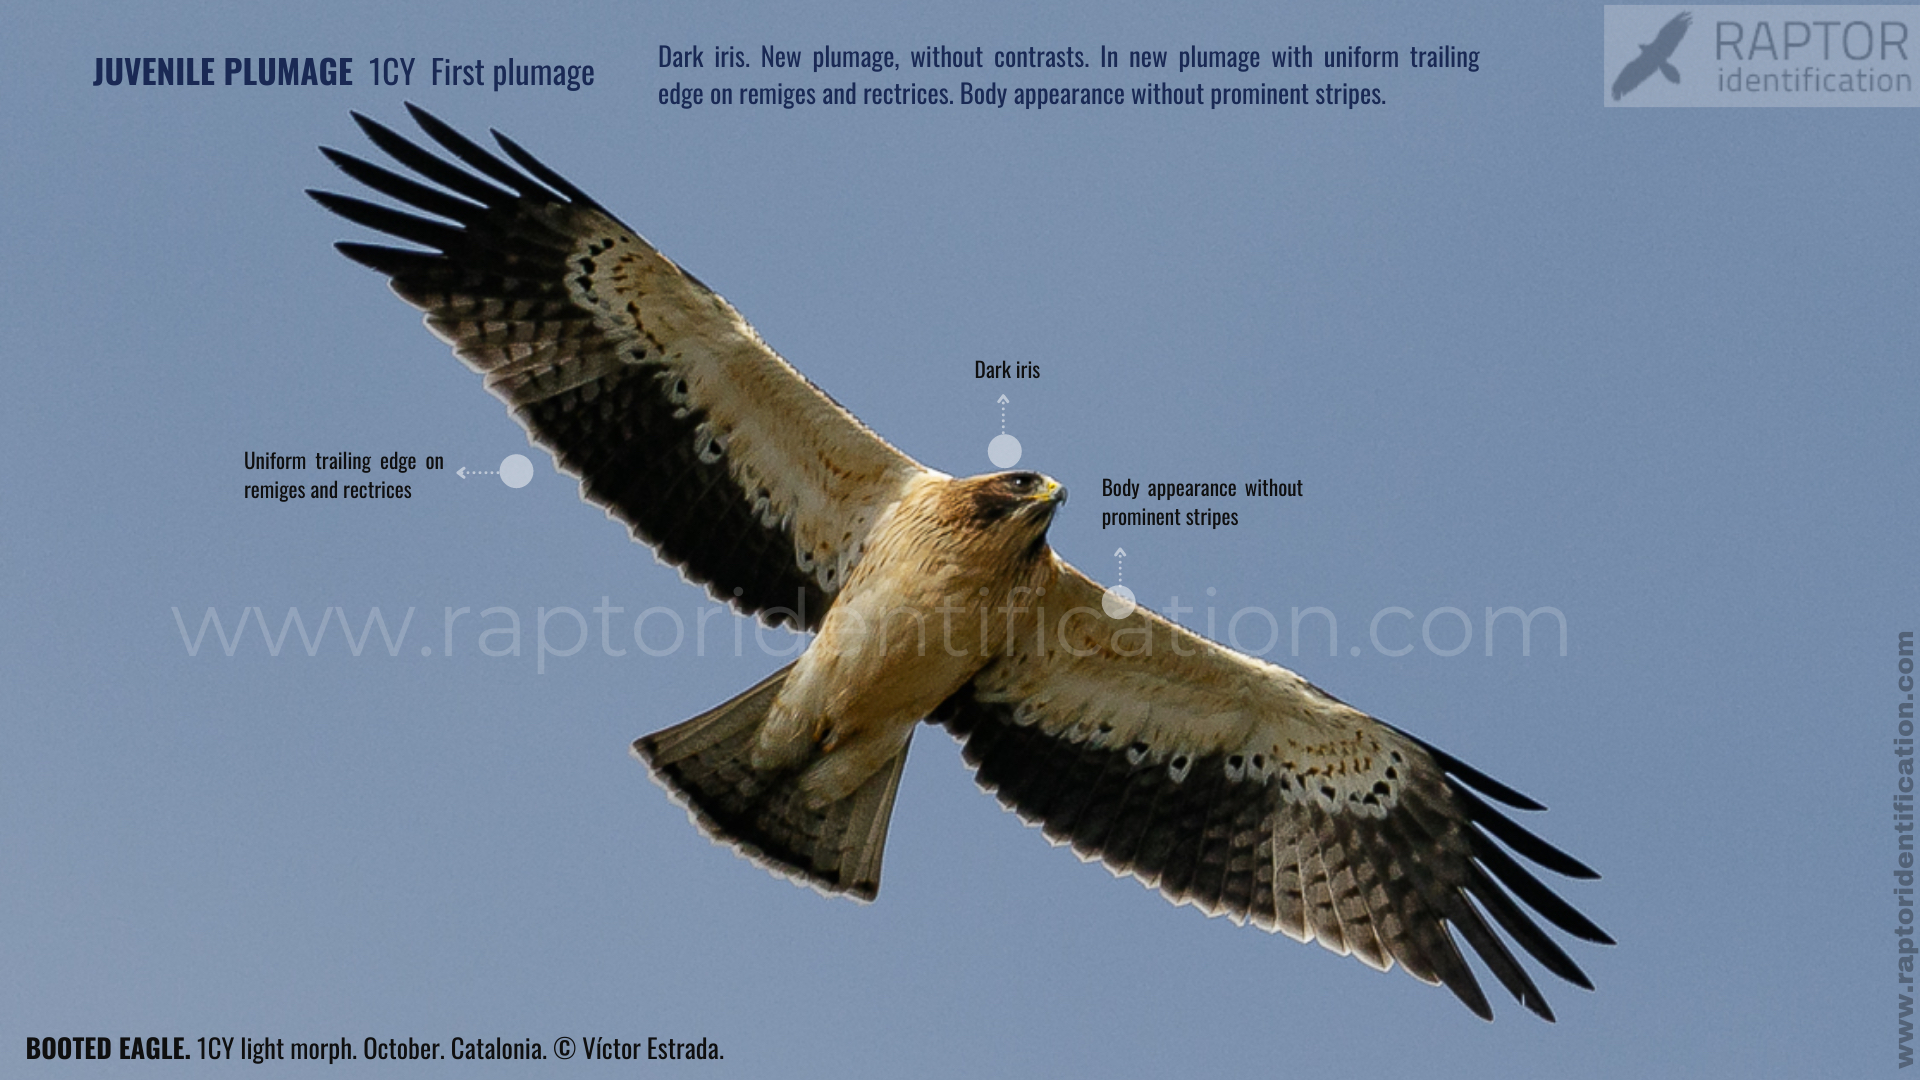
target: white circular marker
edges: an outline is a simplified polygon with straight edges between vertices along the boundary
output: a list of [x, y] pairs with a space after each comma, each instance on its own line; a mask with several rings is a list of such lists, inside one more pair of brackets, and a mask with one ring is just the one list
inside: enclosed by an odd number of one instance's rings
[[503, 459], [499, 467], [498, 474], [501, 481], [508, 487], [517, 489], [526, 486], [533, 478], [533, 465], [525, 455], [513, 454]]
[[421, 654], [424, 658], [432, 655], [432, 648], [429, 646], [423, 646], [421, 649]]
[[1353, 646], [1350, 651], [1350, 655], [1354, 657], [1360, 656], [1362, 651], [1359, 646]]
[[988, 449], [988, 455], [992, 463], [999, 468], [1010, 468], [1019, 462], [1022, 452], [1021, 443], [1011, 434], [1001, 433], [991, 440]]
[[1131, 614], [1137, 606], [1133, 592], [1124, 585], [1115, 585], [1105, 590], [1101, 601], [1103, 610], [1110, 618], [1121, 619]]

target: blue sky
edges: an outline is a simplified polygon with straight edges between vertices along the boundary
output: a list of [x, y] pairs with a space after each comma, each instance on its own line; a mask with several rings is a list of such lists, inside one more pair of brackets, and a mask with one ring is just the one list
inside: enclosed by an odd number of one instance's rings
[[[1461, 1076], [1870, 1076], [1894, 1063], [1893, 733], [1896, 632], [1914, 626], [1916, 173], [1920, 144], [1907, 110], [1603, 110], [1600, 5], [1215, 5], [1205, 10], [982, 4], [947, 17], [882, 5], [573, 4], [440, 7], [78, 4], [15, 16], [1, 46], [7, 248], [0, 298], [12, 375], [0, 533], [0, 677], [10, 741], [0, 779], [0, 1056], [20, 1061], [28, 1035], [464, 1038], [712, 1038], [737, 1076], [1229, 1073]], [[329, 248], [366, 234], [312, 205], [306, 187], [350, 188], [315, 148], [371, 154], [348, 110], [406, 129], [409, 99], [471, 134], [507, 132], [732, 301], [787, 359], [906, 452], [949, 473], [986, 472], [1002, 391], [1024, 460], [1075, 491], [1051, 538], [1063, 555], [1107, 581], [1124, 544], [1126, 583], [1154, 609], [1276, 612], [1283, 636], [1267, 657], [1550, 804], [1526, 824], [1603, 872], [1559, 890], [1621, 942], [1570, 948], [1598, 991], [1541, 982], [1561, 1021], [1542, 1025], [1490, 985], [1498, 1020], [1484, 1025], [1439, 988], [1181, 908], [1051, 847], [976, 789], [949, 737], [921, 731], [899, 796], [880, 901], [865, 909], [793, 888], [702, 840], [625, 752], [632, 738], [700, 712], [766, 675], [794, 641], [709, 617], [706, 655], [690, 639], [708, 601], [588, 505], [382, 282]], [[1334, 76], [1383, 89], [1384, 105], [1348, 108], [662, 107], [659, 46], [779, 48], [1286, 48], [1477, 48], [1481, 70]], [[593, 64], [596, 84], [579, 92], [435, 87], [93, 88], [96, 56], [356, 56], [450, 57]], [[242, 499], [244, 451], [441, 454], [451, 470], [534, 456], [528, 487], [416, 471], [406, 502], [264, 503]], [[1100, 529], [1100, 480], [1247, 480], [1303, 481], [1301, 499], [1240, 500], [1230, 529]], [[403, 642], [269, 647], [252, 621], [229, 657], [210, 631], [192, 655], [176, 626], [257, 608], [272, 632], [338, 607], [357, 638], [375, 605]], [[1487, 656], [1482, 611], [1507, 605], [1564, 612], [1569, 648], [1499, 636]], [[443, 656], [445, 609], [508, 607], [523, 625], [521, 656], [487, 657], [469, 615]], [[621, 627], [657, 607], [690, 629], [682, 648], [651, 657]], [[1310, 620], [1297, 656], [1285, 634], [1295, 607], [1338, 617], [1336, 656]], [[823, 88], [877, 77], [752, 70], [729, 78]], [[562, 607], [585, 613], [593, 634], [576, 654], [538, 658], [540, 611], [560, 652], [576, 634]], [[973, 378], [976, 360], [1039, 363], [1043, 377], [1000, 385]], [[886, 80], [1050, 85], [1044, 76], [901, 73]], [[609, 656], [593, 607], [622, 607]], [[1171, 71], [1170, 82], [1287, 81]]]

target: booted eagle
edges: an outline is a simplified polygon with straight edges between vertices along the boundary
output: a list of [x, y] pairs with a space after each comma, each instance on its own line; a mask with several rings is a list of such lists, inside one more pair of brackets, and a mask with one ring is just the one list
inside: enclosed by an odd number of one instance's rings
[[955, 478], [920, 465], [867, 428], [772, 351], [729, 304], [514, 141], [494, 133], [504, 160], [412, 105], [412, 116], [451, 161], [356, 113], [366, 137], [418, 180], [328, 147], [322, 152], [345, 173], [407, 210], [315, 190], [324, 208], [418, 247], [339, 243], [342, 254], [381, 273], [470, 367], [593, 502], [719, 601], [816, 635], [800, 658], [722, 706], [633, 743], [633, 751], [706, 834], [780, 875], [866, 901], [876, 896], [889, 818], [911, 737], [924, 720], [957, 736], [981, 785], [1055, 841], [1186, 903], [1445, 985], [1482, 1018], [1492, 1011], [1456, 940], [1460, 938], [1527, 1009], [1552, 1020], [1546, 1001], [1494, 926], [1551, 972], [1586, 989], [1590, 980], [1520, 904], [1575, 938], [1610, 944], [1609, 936], [1524, 869], [1515, 854], [1571, 878], [1597, 875], [1492, 807], [1540, 810], [1543, 806], [1418, 739], [1346, 705], [1292, 672], [1208, 641], [1141, 608], [1109, 616], [1101, 587], [1052, 552], [1046, 533], [1067, 489], [1031, 471]]

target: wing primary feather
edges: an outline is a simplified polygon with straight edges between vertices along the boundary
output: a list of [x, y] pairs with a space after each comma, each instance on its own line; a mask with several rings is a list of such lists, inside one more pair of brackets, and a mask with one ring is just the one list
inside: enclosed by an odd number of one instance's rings
[[1438, 916], [1429, 908], [1416, 873], [1420, 865], [1412, 858], [1410, 841], [1402, 828], [1405, 820], [1390, 817], [1382, 822], [1379, 835], [1386, 849], [1387, 860], [1383, 876], [1383, 911], [1376, 910], [1375, 921], [1388, 929], [1384, 944], [1411, 975], [1430, 984], [1442, 982], [1434, 957], [1437, 950], [1433, 938], [1445, 936], [1446, 931]]
[[408, 102], [406, 107], [419, 125], [432, 139], [465, 163], [527, 198], [542, 201], [551, 200], [556, 193], [545, 188], [536, 181], [505, 163], [422, 108]]
[[1473, 838], [1473, 854], [1501, 884], [1555, 925], [1575, 936], [1594, 943], [1610, 945], [1615, 941], [1590, 920], [1540, 882], [1503, 850], [1489, 840], [1474, 833]]
[[1425, 741], [1395, 726], [1376, 719], [1379, 723], [1406, 738], [1425, 751], [1444, 772], [1485, 795], [1515, 809], [1530, 811], [1545, 811], [1546, 806]]
[[1514, 822], [1464, 788], [1456, 788], [1454, 792], [1466, 809], [1468, 818], [1485, 829], [1520, 854], [1540, 865], [1568, 877], [1588, 880], [1597, 879], [1601, 876], [1583, 863]]
[[342, 240], [334, 245], [339, 252], [353, 261], [390, 277], [398, 277], [432, 273], [444, 265], [440, 255], [418, 251]]
[[521, 147], [512, 139], [496, 130], [490, 129], [490, 133], [506, 154], [541, 182], [575, 203], [600, 208], [597, 202], [577, 187]]
[[362, 200], [325, 191], [310, 190], [306, 193], [325, 208], [355, 223], [444, 252], [458, 249], [466, 235], [461, 229], [429, 220]]
[[1483, 873], [1477, 873], [1469, 882], [1468, 889], [1507, 934], [1550, 971], [1582, 989], [1593, 990], [1593, 985], [1582, 969], [1496, 885]]
[[349, 176], [380, 192], [426, 212], [464, 224], [471, 224], [486, 213], [486, 207], [452, 196], [330, 147], [320, 147], [322, 154]]
[[1543, 811], [1547, 809], [1545, 805], [1502, 783], [1455, 757], [1422, 742], [1422, 747], [1426, 749], [1443, 771], [1483, 794], [1512, 808], [1527, 811]]
[[1506, 946], [1493, 932], [1465, 894], [1456, 892], [1453, 899], [1458, 914], [1451, 922], [1497, 978], [1520, 1003], [1546, 1021], [1553, 1022], [1555, 1017], [1540, 991]]
[[1449, 923], [1436, 913], [1432, 913], [1434, 933], [1431, 938], [1432, 947], [1428, 957], [1435, 975], [1462, 1003], [1483, 1020], [1493, 1020], [1493, 1012], [1484, 992], [1448, 930]]
[[372, 142], [395, 160], [424, 177], [461, 195], [490, 207], [497, 208], [512, 203], [516, 197], [512, 192], [489, 184], [477, 177], [448, 163], [376, 121], [356, 112], [353, 118]]

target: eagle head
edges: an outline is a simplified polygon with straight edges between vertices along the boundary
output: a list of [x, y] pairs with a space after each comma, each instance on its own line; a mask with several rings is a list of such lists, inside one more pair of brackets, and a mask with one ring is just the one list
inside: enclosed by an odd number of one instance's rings
[[1009, 539], [1041, 540], [1055, 513], [1068, 497], [1068, 488], [1049, 477], [1031, 471], [1010, 471], [973, 477], [958, 482], [959, 493], [964, 497], [965, 516], [970, 525], [983, 531], [1006, 532]]

